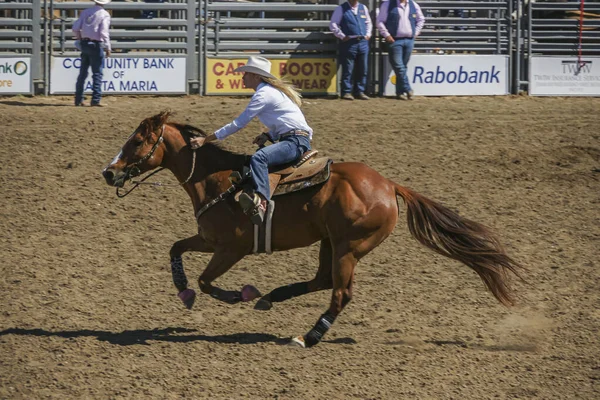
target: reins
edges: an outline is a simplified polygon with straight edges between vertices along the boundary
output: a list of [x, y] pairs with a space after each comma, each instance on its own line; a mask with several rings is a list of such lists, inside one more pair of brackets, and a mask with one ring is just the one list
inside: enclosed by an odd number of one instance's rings
[[[139, 186], [144, 184], [159, 187], [163, 186], [178, 187], [187, 184], [191, 179], [195, 171], [196, 157], [196, 149], [192, 149], [192, 154], [193, 154], [191, 171], [185, 181], [177, 184], [166, 184], [159, 182], [144, 182], [152, 176], [167, 168], [162, 167], [148, 174], [139, 181], [135, 181], [131, 180], [133, 186], [124, 193], [120, 193], [118, 186], [116, 192], [117, 197], [122, 198], [129, 194]], [[198, 221], [200, 216], [213, 206], [224, 200], [230, 195], [240, 189], [240, 185], [232, 182], [232, 185], [225, 191], [199, 209], [196, 215], [196, 220]], [[163, 137], [165, 129], [164, 123], [159, 137], [149, 153], [136, 162], [131, 165], [126, 167], [127, 173], [125, 180], [131, 176], [132, 171], [139, 170], [138, 166], [150, 158], [154, 153], [160, 144], [164, 141]]]
[[[165, 169], [165, 167], [162, 167], [154, 171], [147, 175], [139, 181], [132, 181], [133, 185], [129, 190], [122, 194], [119, 191], [120, 187], [117, 187], [116, 192], [117, 197], [122, 198], [126, 196], [142, 184], [158, 187], [178, 187], [187, 184], [193, 176], [195, 170], [196, 156], [196, 149], [192, 149], [193, 154], [192, 165], [190, 173], [186, 180], [177, 184], [167, 184], [159, 182], [144, 182], [149, 178]], [[135, 167], [138, 170], [138, 165], [140, 165], [152, 156], [160, 144], [164, 141], [163, 137], [165, 129], [165, 125], [163, 124], [160, 136], [149, 153], [136, 162], [130, 167], [126, 167], [129, 175], [129, 171], [133, 171]]]

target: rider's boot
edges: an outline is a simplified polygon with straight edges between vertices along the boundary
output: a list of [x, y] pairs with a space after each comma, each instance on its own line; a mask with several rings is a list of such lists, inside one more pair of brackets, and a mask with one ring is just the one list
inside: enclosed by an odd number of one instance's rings
[[239, 202], [245, 214], [249, 216], [253, 224], [258, 225], [262, 224], [264, 217], [266, 213], [267, 205], [267, 200], [262, 199], [257, 193], [251, 194], [244, 192], [239, 197]]

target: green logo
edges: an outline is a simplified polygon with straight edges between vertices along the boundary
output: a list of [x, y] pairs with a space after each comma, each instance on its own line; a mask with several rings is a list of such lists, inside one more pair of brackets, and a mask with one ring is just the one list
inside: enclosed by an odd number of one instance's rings
[[14, 65], [14, 72], [15, 74], [20, 76], [25, 74], [26, 73], [28, 69], [27, 64], [23, 61], [17, 61]]

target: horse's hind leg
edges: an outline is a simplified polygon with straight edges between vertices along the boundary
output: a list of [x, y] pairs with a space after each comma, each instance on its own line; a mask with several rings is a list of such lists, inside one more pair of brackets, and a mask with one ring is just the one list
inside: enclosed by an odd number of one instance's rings
[[[335, 241], [333, 246], [332, 269], [333, 290], [329, 309], [321, 316], [315, 325], [305, 336], [292, 339], [292, 343], [305, 347], [311, 347], [319, 343], [324, 335], [330, 328], [335, 320], [352, 298], [354, 278], [354, 273], [356, 265], [361, 258], [380, 244], [389, 234], [392, 226], [391, 222], [381, 226], [365, 238], [358, 240], [347, 239]], [[350, 236], [352, 232], [347, 232]]]
[[256, 304], [254, 308], [258, 310], [268, 310], [272, 308], [272, 303], [281, 302], [299, 296], [318, 291], [333, 288], [332, 271], [332, 246], [329, 238], [325, 238], [321, 242], [319, 257], [319, 267], [316, 275], [312, 280], [305, 282], [300, 282], [278, 287], [260, 299]]
[[311, 347], [319, 343], [324, 335], [330, 328], [337, 317], [343, 309], [352, 299], [352, 290], [355, 267], [358, 261], [352, 251], [348, 251], [340, 252], [334, 251], [332, 276], [333, 274], [333, 291], [329, 309], [319, 317], [319, 319], [315, 325], [306, 335], [292, 339], [292, 342], [303, 347]]

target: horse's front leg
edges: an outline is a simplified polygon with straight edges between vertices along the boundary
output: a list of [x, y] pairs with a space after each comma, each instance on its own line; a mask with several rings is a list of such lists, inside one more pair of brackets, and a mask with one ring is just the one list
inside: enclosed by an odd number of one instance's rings
[[241, 291], [230, 291], [222, 289], [212, 285], [212, 282], [229, 270], [234, 265], [246, 255], [246, 251], [241, 251], [228, 246], [227, 248], [220, 248], [216, 250], [212, 258], [198, 280], [199, 286], [202, 292], [207, 294], [216, 299], [230, 304], [234, 304], [243, 301], [250, 301], [261, 296], [257, 289], [247, 284]]
[[183, 302], [188, 309], [191, 309], [195, 301], [196, 294], [193, 290], [188, 288], [188, 281], [183, 267], [182, 254], [188, 251], [194, 251], [208, 253], [212, 253], [215, 249], [207, 244], [204, 240], [200, 234], [175, 242], [171, 248], [170, 252], [171, 268], [173, 281], [178, 291], [178, 296]]

